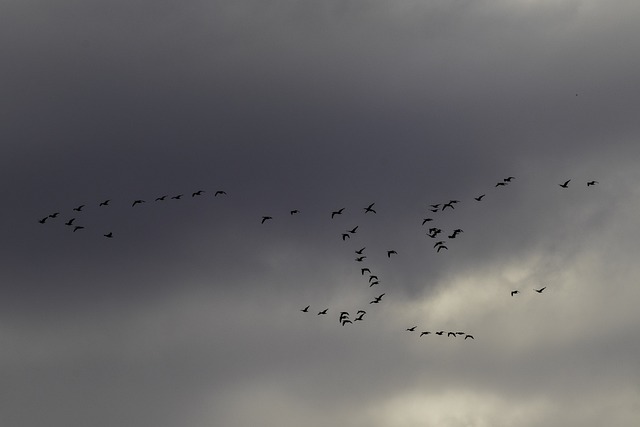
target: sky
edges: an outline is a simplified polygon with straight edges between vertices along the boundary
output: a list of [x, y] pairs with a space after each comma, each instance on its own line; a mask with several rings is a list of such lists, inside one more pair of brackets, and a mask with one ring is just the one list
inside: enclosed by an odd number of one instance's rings
[[[640, 282], [638, 213], [640, 209], [640, 100], [640, 2], [627, 0], [323, 0], [186, 0], [182, 1], [4, 0], [0, 6], [0, 117], [0, 243], [0, 425], [11, 427], [211, 427], [328, 427], [561, 427], [631, 426], [640, 423]], [[341, 324], [340, 312], [347, 312], [350, 323]], [[429, 228], [443, 230], [430, 238]]]

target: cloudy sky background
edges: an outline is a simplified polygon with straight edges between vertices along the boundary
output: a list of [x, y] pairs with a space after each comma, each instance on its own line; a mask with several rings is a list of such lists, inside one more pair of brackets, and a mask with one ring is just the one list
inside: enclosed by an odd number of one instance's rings
[[[640, 209], [640, 101], [639, 2], [539, 0], [341, 1], [72, 1], [7, 0], [1, 4], [0, 188], [3, 195], [0, 270], [0, 425], [21, 427], [328, 426], [406, 427], [421, 426], [628, 426], [640, 423], [640, 282], [638, 213]], [[438, 254], [421, 221], [429, 215], [446, 234], [459, 227], [465, 231]], [[341, 327], [338, 312], [367, 310], [364, 321]], [[474, 340], [418, 335], [418, 331], [468, 331]], [[461, 200], [454, 210], [428, 213], [429, 204]], [[382, 283], [371, 288], [359, 268], [367, 266]], [[75, 233], [63, 223], [73, 217], [86, 228]], [[358, 224], [358, 232], [344, 243], [339, 235]], [[363, 265], [354, 261], [354, 250], [366, 246]], [[181, 200], [153, 201], [163, 195], [185, 194]], [[517, 178], [506, 187], [493, 186], [510, 175]], [[37, 220], [59, 210], [60, 215], [40, 225]], [[363, 208], [373, 202], [378, 214], [364, 214]], [[344, 214], [332, 220], [330, 212], [345, 207]], [[384, 291], [380, 305], [368, 302]], [[263, 214], [274, 219], [260, 225]], [[571, 178], [568, 189], [557, 186]]]

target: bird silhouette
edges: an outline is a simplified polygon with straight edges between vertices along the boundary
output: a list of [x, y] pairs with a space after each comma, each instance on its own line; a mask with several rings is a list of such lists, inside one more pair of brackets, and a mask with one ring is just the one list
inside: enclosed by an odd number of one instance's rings
[[387, 253], [388, 258], [390, 258], [392, 254], [396, 254], [398, 253], [394, 250], [388, 250]]
[[333, 219], [335, 215], [339, 215], [342, 214], [345, 208], [341, 208], [341, 209], [332, 212], [331, 217]]
[[310, 305], [308, 305], [304, 308], [299, 310], [306, 313], [307, 313], [310, 307]]
[[425, 335], [431, 334], [431, 332], [429, 331], [423, 331], [422, 333], [421, 331], [420, 337], [424, 336]]
[[367, 312], [361, 311], [359, 315], [353, 320], [356, 321], [362, 321], [365, 313]]
[[448, 332], [447, 335], [447, 337], [454, 336], [452, 337], [456, 337], [456, 333], [454, 332]]
[[510, 176], [508, 177], [503, 179], [504, 182], [510, 182], [514, 179], [516, 178], [512, 176]]
[[347, 239], [348, 238], [350, 238], [350, 235], [347, 233], [342, 233], [342, 239], [343, 241]]
[[364, 247], [360, 249], [355, 251], [356, 254], [361, 255], [363, 254], [363, 251], [367, 248], [365, 247]]
[[136, 206], [134, 205], [145, 203], [145, 201], [140, 199], [137, 199], [139, 200], [135, 200], [132, 204], [132, 207]]
[[176, 195], [172, 197], [170, 198], [172, 199], [179, 200], [184, 195], [182, 194], [178, 194], [180, 195]]
[[322, 315], [327, 314], [328, 308], [327, 308], [323, 310], [319, 312], [318, 311], [318, 315]]
[[534, 289], [534, 291], [538, 293], [542, 293], [546, 288], [546, 287], [546, 286], [539, 289]]
[[442, 207], [442, 211], [443, 211], [448, 207], [453, 208], [451, 209], [455, 209], [453, 205], [454, 205], [453, 203], [449, 202], [447, 203], [445, 203]]
[[290, 215], [298, 214], [299, 212], [299, 210], [295, 209], [290, 211]]
[[349, 317], [349, 313], [345, 311], [342, 311], [340, 314], [340, 320], [344, 320], [342, 319], [347, 318]]
[[355, 234], [357, 229], [358, 229], [358, 226], [354, 227], [353, 229], [349, 230], [346, 231], [352, 234]]
[[517, 290], [513, 290], [512, 292], [511, 290], [511, 296], [514, 296], [516, 294], [521, 293]]
[[465, 334], [464, 340], [466, 340], [468, 338], [474, 339], [475, 340], [474, 336], [469, 334], [467, 334], [466, 336]]
[[168, 195], [162, 195], [164, 196], [158, 197], [154, 200], [156, 201], [164, 201], [167, 196]]
[[273, 218], [270, 216], [263, 216], [261, 222], [261, 224], [264, 224], [265, 221], [270, 220]]
[[386, 294], [384, 293], [383, 293], [377, 297], [376, 297], [368, 304], [380, 303], [382, 299], [382, 297]]
[[439, 211], [439, 209], [437, 208], [433, 208], [428, 210], [431, 212], [435, 212], [434, 213]]
[[501, 186], [505, 186], [508, 185], [504, 182], [499, 182], [497, 183], [496, 183], [495, 187]]
[[365, 273], [366, 272], [371, 273], [370, 269], [368, 268], [361, 268], [361, 275], [364, 275]]
[[435, 334], [440, 336], [443, 335], [444, 331], [439, 331], [434, 333], [437, 333]]
[[366, 257], [367, 256], [361, 256], [355, 259], [358, 262], [362, 262]]
[[103, 235], [103, 236], [107, 238], [111, 238], [113, 237], [113, 233], [111, 232], [108, 233]]
[[226, 195], [227, 193], [223, 190], [219, 190], [214, 193], [214, 197], [218, 196], [219, 195]]
[[481, 201], [485, 196], [485, 194], [483, 194], [477, 197], [475, 197], [473, 198], [477, 201]]
[[352, 324], [353, 322], [351, 320], [347, 319], [344, 319], [341, 321], [342, 325], [343, 326], [348, 323]]
[[77, 232], [76, 231], [86, 228], [83, 226], [75, 226], [73, 230], [73, 232]]
[[444, 245], [445, 241], [439, 241], [435, 243], [433, 247], [436, 248], [438, 246]]
[[197, 191], [192, 193], [192, 197], [203, 195], [201, 194], [204, 193], [204, 190], [199, 190]]
[[410, 331], [412, 332], [416, 330], [417, 326], [412, 326], [414, 327], [408, 328], [407, 327], [406, 331]]
[[366, 213], [370, 212], [377, 213], [374, 209], [371, 208], [375, 205], [375, 203], [371, 203], [368, 207], [363, 208], [365, 212]]
[[99, 204], [99, 206], [108, 206], [108, 205], [110, 201], [109, 199], [108, 199], [104, 201]]
[[369, 287], [371, 287], [375, 285], [379, 284], [379, 281], [375, 280], [377, 281], [370, 282]]
[[448, 247], [444, 245], [440, 245], [439, 247], [438, 245], [437, 252], [440, 252], [440, 250], [444, 249], [448, 250]]
[[566, 181], [562, 184], [557, 184], [561, 187], [566, 189], [567, 187], [568, 189], [568, 185], [571, 180], [572, 179], [570, 179]]
[[424, 218], [422, 222], [422, 226], [423, 225], [427, 222], [432, 221], [432, 218]]
[[80, 205], [75, 208], [73, 208], [74, 211], [78, 211], [78, 212], [82, 211], [82, 210], [85, 205]]
[[45, 217], [37, 221], [40, 223], [43, 224], [47, 221], [47, 219], [50, 217], [48, 216]]
[[430, 207], [434, 209], [437, 209], [441, 204], [439, 203], [437, 204], [431, 204]]
[[378, 278], [378, 276], [374, 275], [370, 275], [369, 280], [369, 282], [374, 281], [372, 280], [377, 280]]
[[366, 311], [364, 310], [357, 310], [359, 311], [355, 314], [359, 315], [362, 314], [366, 314]]
[[48, 217], [51, 218], [56, 218], [59, 214], [59, 212], [54, 212], [56, 213], [49, 214]]
[[587, 186], [592, 186], [598, 184], [599, 184], [599, 182], [594, 180], [590, 181], [588, 181], [587, 184]]
[[72, 225], [76, 218], [72, 218], [66, 222], [65, 221], [65, 225], [70, 226]]

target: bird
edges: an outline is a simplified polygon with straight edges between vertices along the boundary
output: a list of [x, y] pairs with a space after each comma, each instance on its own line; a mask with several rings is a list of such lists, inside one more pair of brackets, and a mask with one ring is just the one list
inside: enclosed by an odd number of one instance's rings
[[392, 254], [396, 254], [398, 253], [394, 250], [388, 250], [387, 253], [388, 258], [390, 258]]
[[462, 229], [458, 228], [453, 231], [456, 235], [457, 234], [464, 232]]
[[290, 211], [290, 215], [298, 214], [299, 212], [299, 210], [295, 209]]
[[501, 186], [505, 186], [508, 185], [504, 182], [499, 182], [497, 183], [496, 183], [495, 187]]
[[361, 256], [355, 259], [358, 262], [362, 262], [366, 257], [367, 256]]
[[347, 239], [348, 238], [350, 238], [350, 235], [347, 233], [342, 233], [342, 239], [343, 241]]
[[223, 190], [219, 190], [214, 193], [214, 197], [218, 196], [219, 195], [226, 195], [227, 193]]
[[380, 303], [382, 298], [385, 294], [386, 293], [383, 293], [377, 297], [376, 297], [368, 304]]
[[323, 310], [319, 312], [318, 311], [318, 315], [322, 315], [327, 314], [328, 308]]
[[594, 180], [590, 181], [588, 181], [587, 184], [587, 186], [592, 186], [596, 184], [599, 184], [599, 182]]
[[447, 337], [449, 337], [453, 335], [454, 338], [456, 335], [456, 333], [454, 332], [448, 332], [447, 335]]
[[451, 209], [455, 209], [453, 205], [453, 203], [449, 202], [447, 203], [445, 203], [442, 207], [442, 211], [443, 211], [448, 207], [453, 208]]
[[110, 199], [108, 199], [104, 201], [99, 204], [99, 206], [108, 206], [108, 205], [110, 201]]
[[132, 208], [133, 207], [137, 204], [145, 203], [145, 201], [140, 199], [137, 199], [139, 200], [135, 200], [132, 204]]
[[370, 205], [364, 208], [363, 208], [365, 212], [366, 213], [370, 212], [377, 213], [374, 209], [371, 208], [375, 205], [375, 203], [371, 203]]
[[422, 222], [422, 226], [423, 225], [427, 222], [432, 221], [432, 218], [424, 218]]
[[73, 232], [76, 232], [77, 230], [84, 229], [84, 227], [82, 226], [75, 226], [73, 230]]
[[448, 250], [448, 247], [444, 245], [440, 245], [439, 247], [438, 245], [437, 252], [440, 252], [440, 250], [444, 249]]
[[374, 280], [378, 280], [378, 276], [374, 275], [370, 275], [369, 279], [369, 283], [370, 282]]
[[167, 196], [168, 195], [162, 195], [164, 196], [158, 197], [154, 200], [156, 201], [164, 201]]
[[72, 218], [66, 222], [65, 221], [65, 225], [70, 226], [72, 225], [76, 218]]
[[361, 268], [361, 274], [364, 275], [365, 273], [366, 272], [371, 273], [370, 269], [368, 268]]
[[468, 338], [475, 339], [473, 335], [467, 334], [466, 336], [465, 334], [464, 340], [466, 340]]
[[443, 335], [444, 331], [439, 331], [434, 333], [437, 333], [435, 334], [440, 336]]
[[261, 224], [264, 224], [265, 221], [270, 220], [273, 218], [270, 216], [263, 216], [261, 222]]
[[111, 232], [108, 233], [103, 235], [103, 236], [107, 238], [111, 238], [113, 237], [113, 233]]
[[514, 179], [516, 178], [512, 176], [510, 176], [508, 177], [503, 179], [504, 182], [510, 182]]
[[180, 195], [176, 195], [172, 197], [170, 198], [172, 199], [179, 200], [184, 195], [182, 194], [178, 194]]
[[440, 210], [437, 208], [432, 208], [434, 209], [429, 209], [429, 211], [433, 212], [437, 212]]
[[354, 320], [355, 321], [362, 321], [365, 313], [367, 312], [361, 311], [360, 311], [358, 315]]
[[82, 211], [82, 210], [85, 205], [80, 205], [75, 208], [73, 208], [74, 211], [78, 211], [78, 212]]
[[203, 190], [199, 190], [197, 191], [192, 193], [192, 197], [198, 196], [203, 195], [201, 194], [205, 191]]
[[353, 322], [351, 320], [347, 319], [344, 319], [341, 321], [342, 325], [343, 326], [348, 323], [352, 324]]
[[432, 247], [436, 248], [438, 246], [444, 245], [445, 241], [439, 241]]
[[546, 287], [546, 286], [539, 289], [534, 289], [534, 291], [538, 293], [542, 293], [546, 288]]
[[407, 330], [405, 331], [411, 331], [411, 332], [415, 331], [415, 330], [417, 327], [418, 326], [414, 326], [410, 328], [405, 329]]
[[424, 336], [425, 335], [431, 334], [431, 332], [429, 331], [423, 331], [422, 333], [421, 331], [420, 337]]
[[568, 189], [568, 185], [571, 180], [572, 179], [570, 179], [566, 181], [562, 184], [557, 184], [561, 187], [566, 189], [567, 187]]
[[340, 313], [340, 320], [344, 320], [342, 319], [347, 318], [349, 317], [349, 313], [344, 311]]
[[310, 305], [308, 305], [304, 308], [299, 310], [302, 312], [303, 312], [307, 313], [310, 307]]
[[455, 233], [450, 234], [452, 235], [446, 236], [450, 239], [455, 239], [457, 235], [457, 233], [453, 232]]
[[342, 214], [345, 208], [341, 208], [341, 209], [332, 212], [331, 216], [332, 220], [336, 214], [337, 215]]
[[431, 204], [430, 207], [436, 209], [442, 204]]
[[366, 311], [362, 310], [357, 310], [359, 311], [355, 314], [359, 315], [362, 314], [366, 314]]
[[49, 217], [50, 216], [47, 216], [43, 218], [37, 221], [40, 222], [38, 223], [44, 224]]
[[346, 231], [352, 234], [355, 234], [358, 227], [358, 226], [354, 227], [353, 229], [349, 230]]
[[48, 217], [52, 218], [56, 218], [59, 214], [59, 212], [54, 212], [56, 213], [49, 214]]
[[513, 290], [512, 292], [511, 290], [511, 296], [514, 296], [516, 294], [521, 293], [517, 290]]
[[485, 194], [483, 194], [477, 197], [475, 197], [473, 198], [477, 201], [481, 201], [485, 196]]
[[455, 333], [458, 335], [464, 335], [465, 333], [466, 332], [461, 332], [459, 331]]
[[364, 247], [360, 249], [355, 251], [356, 254], [361, 255], [362, 255], [363, 251], [367, 248], [365, 247]]
[[375, 285], [379, 284], [379, 281], [375, 280], [377, 281], [370, 282], [369, 287], [371, 287]]

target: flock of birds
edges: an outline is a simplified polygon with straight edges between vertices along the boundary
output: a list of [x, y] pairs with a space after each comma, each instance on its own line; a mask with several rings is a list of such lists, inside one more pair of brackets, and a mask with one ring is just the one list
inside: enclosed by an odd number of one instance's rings
[[[421, 227], [434, 221], [433, 214], [449, 210], [454, 211], [461, 200], [451, 199], [445, 202], [435, 203], [428, 206], [429, 215], [421, 219]], [[455, 228], [436, 241], [433, 246], [436, 253], [449, 250], [448, 241], [455, 239], [464, 231], [460, 228]], [[340, 325], [344, 326], [356, 323], [364, 320], [367, 311], [359, 308], [352, 319], [349, 311], [340, 311], [338, 319]], [[76, 223], [86, 205], [81, 204], [71, 209], [74, 215], [63, 223], [74, 233], [84, 229], [86, 227]], [[381, 281], [377, 274], [373, 274], [370, 266], [360, 267], [360, 272], [362, 276], [368, 275], [367, 283], [369, 288], [381, 285]], [[437, 330], [433, 331], [434, 335], [451, 337], [464, 336], [464, 340], [475, 339], [473, 335], [465, 332]], [[341, 240], [345, 242], [358, 232], [359, 226], [357, 225], [340, 233]], [[435, 240], [444, 232], [440, 227], [433, 226], [428, 229], [426, 235], [430, 238]], [[41, 224], [45, 224], [56, 219], [61, 216], [61, 212], [56, 211], [37, 220]], [[354, 260], [358, 263], [366, 263], [365, 246], [354, 251], [356, 256]], [[511, 175], [497, 182], [494, 187], [504, 187], [512, 183], [516, 178]], [[362, 208], [363, 214], [377, 214], [375, 201]], [[387, 293], [383, 292], [369, 300], [368, 305], [381, 303]], [[344, 214], [346, 208], [342, 207], [330, 212], [331, 219]], [[110, 206], [111, 199], [106, 199], [96, 204], [101, 210]], [[130, 203], [131, 208], [147, 203], [145, 199], [135, 199]], [[158, 203], [164, 202], [170, 196], [165, 194], [155, 198], [153, 202]], [[389, 259], [398, 255], [397, 251], [393, 249], [388, 249], [385, 254]], [[273, 220], [271, 215], [263, 215], [260, 221], [261, 225]], [[191, 198], [203, 196], [206, 190], [198, 190], [191, 193]], [[213, 193], [213, 197], [222, 197], [228, 194], [223, 190], [218, 190]], [[567, 189], [572, 179], [557, 184], [563, 189]], [[328, 314], [330, 308], [322, 308], [316, 315], [323, 316]], [[481, 194], [474, 197], [475, 202], [482, 202], [487, 194]], [[420, 330], [419, 338], [432, 334], [432, 331]], [[311, 313], [311, 304], [299, 310], [307, 314]], [[177, 194], [170, 197], [170, 200], [180, 200], [185, 194]], [[111, 230], [102, 235], [108, 239], [114, 238], [114, 234]], [[592, 180], [586, 182], [587, 188], [596, 185], [599, 181]], [[291, 216], [300, 214], [300, 210], [294, 208], [288, 212]], [[538, 289], [532, 289], [540, 295], [548, 287], [544, 286]], [[409, 332], [417, 332], [418, 325], [405, 329]], [[521, 293], [518, 289], [510, 291], [512, 297]]]

